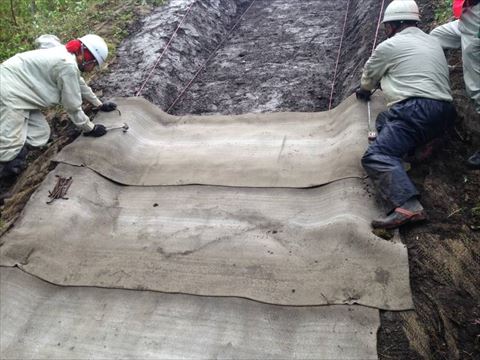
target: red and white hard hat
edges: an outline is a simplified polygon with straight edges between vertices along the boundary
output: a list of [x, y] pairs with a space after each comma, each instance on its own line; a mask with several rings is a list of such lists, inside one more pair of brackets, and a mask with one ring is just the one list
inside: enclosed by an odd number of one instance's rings
[[100, 36], [93, 34], [88, 34], [78, 39], [82, 42], [82, 43], [90, 52], [94, 57], [100, 67], [105, 61], [108, 55], [108, 47], [106, 43]]

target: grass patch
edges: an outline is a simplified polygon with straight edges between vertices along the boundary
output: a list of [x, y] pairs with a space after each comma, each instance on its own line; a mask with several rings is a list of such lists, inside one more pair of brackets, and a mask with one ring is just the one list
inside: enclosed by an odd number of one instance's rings
[[0, 62], [18, 53], [34, 49], [34, 39], [43, 34], [55, 34], [64, 43], [69, 40], [80, 37], [88, 33], [95, 33], [103, 37], [110, 47], [110, 51], [114, 56], [116, 47], [121, 40], [128, 34], [128, 28], [137, 18], [138, 12], [143, 8], [161, 5], [164, 0], [30, 0], [19, 0], [13, 1], [1, 0], [0, 5]]
[[437, 8], [435, 12], [435, 19], [436, 23], [441, 24], [443, 24], [447, 22], [451, 19], [453, 15], [452, 6], [452, 0], [440, 0]]

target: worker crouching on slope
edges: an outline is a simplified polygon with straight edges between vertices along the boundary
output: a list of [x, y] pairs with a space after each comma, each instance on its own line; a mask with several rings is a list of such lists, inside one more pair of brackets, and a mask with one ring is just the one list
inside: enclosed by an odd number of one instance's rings
[[447, 63], [442, 49], [438, 43], [418, 28], [419, 13], [417, 4], [411, 0], [395, 0], [386, 8], [383, 21], [388, 39], [378, 45], [364, 67], [360, 88], [357, 92], [357, 98], [368, 101], [372, 90], [380, 83], [388, 103], [388, 110], [379, 114], [376, 121], [378, 136], [370, 145], [362, 159], [362, 165], [389, 206], [389, 211], [387, 217], [371, 221], [373, 227], [391, 229], [407, 223], [426, 219], [426, 213], [418, 199], [419, 193], [405, 171], [402, 159], [407, 155], [413, 152], [415, 148], [443, 135], [446, 130], [453, 126], [455, 115], [449, 83], [449, 75]]
[[34, 147], [44, 146], [48, 142], [50, 135], [50, 127], [39, 109], [54, 105], [61, 104], [74, 124], [83, 131], [84, 135], [96, 137], [104, 135], [107, 131], [104, 125], [98, 124], [93, 124], [82, 109], [82, 101], [86, 100], [103, 111], [110, 111], [115, 109], [116, 105], [111, 102], [102, 103], [87, 85], [81, 76], [81, 72], [91, 72], [95, 66], [101, 66], [106, 60], [108, 53], [108, 48], [104, 40], [97, 35], [89, 34], [79, 39], [68, 42], [65, 46], [62, 45], [20, 53], [0, 64], [0, 178], [15, 176], [19, 174], [26, 166], [27, 145]]
[[[454, 49], [462, 47], [463, 72], [467, 95], [474, 101], [476, 113], [480, 114], [480, 0], [454, 0], [453, 5], [453, 10], [455, 17], [459, 19], [435, 28], [430, 34], [434, 37], [439, 40], [441, 46], [445, 49]], [[480, 150], [477, 150], [467, 161], [467, 165], [473, 169], [480, 169]]]

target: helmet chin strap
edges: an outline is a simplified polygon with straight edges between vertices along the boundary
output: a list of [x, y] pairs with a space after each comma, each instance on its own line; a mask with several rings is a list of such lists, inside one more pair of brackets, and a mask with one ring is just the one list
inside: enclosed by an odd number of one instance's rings
[[78, 65], [79, 70], [82, 72], [86, 71], [85, 70], [85, 67], [90, 64], [96, 62], [96, 60], [92, 60], [88, 61], [85, 60], [85, 53], [84, 51], [85, 47], [82, 43], [81, 45], [81, 48], [82, 62], [79, 64]]

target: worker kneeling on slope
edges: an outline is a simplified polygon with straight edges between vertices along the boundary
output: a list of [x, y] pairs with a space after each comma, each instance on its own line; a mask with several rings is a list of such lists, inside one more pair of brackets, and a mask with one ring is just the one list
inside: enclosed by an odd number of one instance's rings
[[364, 67], [360, 87], [356, 94], [358, 99], [368, 101], [372, 90], [380, 83], [388, 103], [388, 110], [379, 114], [376, 121], [378, 136], [369, 146], [362, 159], [362, 165], [389, 206], [389, 214], [384, 218], [371, 221], [373, 227], [391, 229], [407, 223], [426, 219], [426, 213], [418, 199], [419, 193], [403, 168], [403, 158], [413, 152], [415, 148], [443, 135], [446, 130], [452, 127], [455, 115], [449, 83], [449, 75], [447, 63], [442, 49], [438, 42], [417, 27], [420, 18], [417, 4], [412, 0], [394, 0], [385, 10], [383, 21], [388, 39], [378, 45]]
[[108, 48], [104, 40], [96, 35], [90, 34], [78, 39], [70, 41], [64, 46], [62, 45], [20, 53], [0, 64], [0, 178], [18, 175], [26, 165], [27, 145], [34, 147], [44, 146], [48, 141], [50, 136], [50, 127], [39, 109], [54, 105], [61, 104], [74, 124], [83, 131], [84, 135], [96, 137], [104, 135], [107, 131], [104, 125], [98, 124], [93, 124], [82, 109], [82, 101], [86, 100], [103, 111], [110, 111], [116, 109], [116, 104], [110, 102], [102, 103], [87, 85], [81, 76], [81, 72], [91, 72], [95, 66], [101, 66], [106, 60], [108, 53]]

